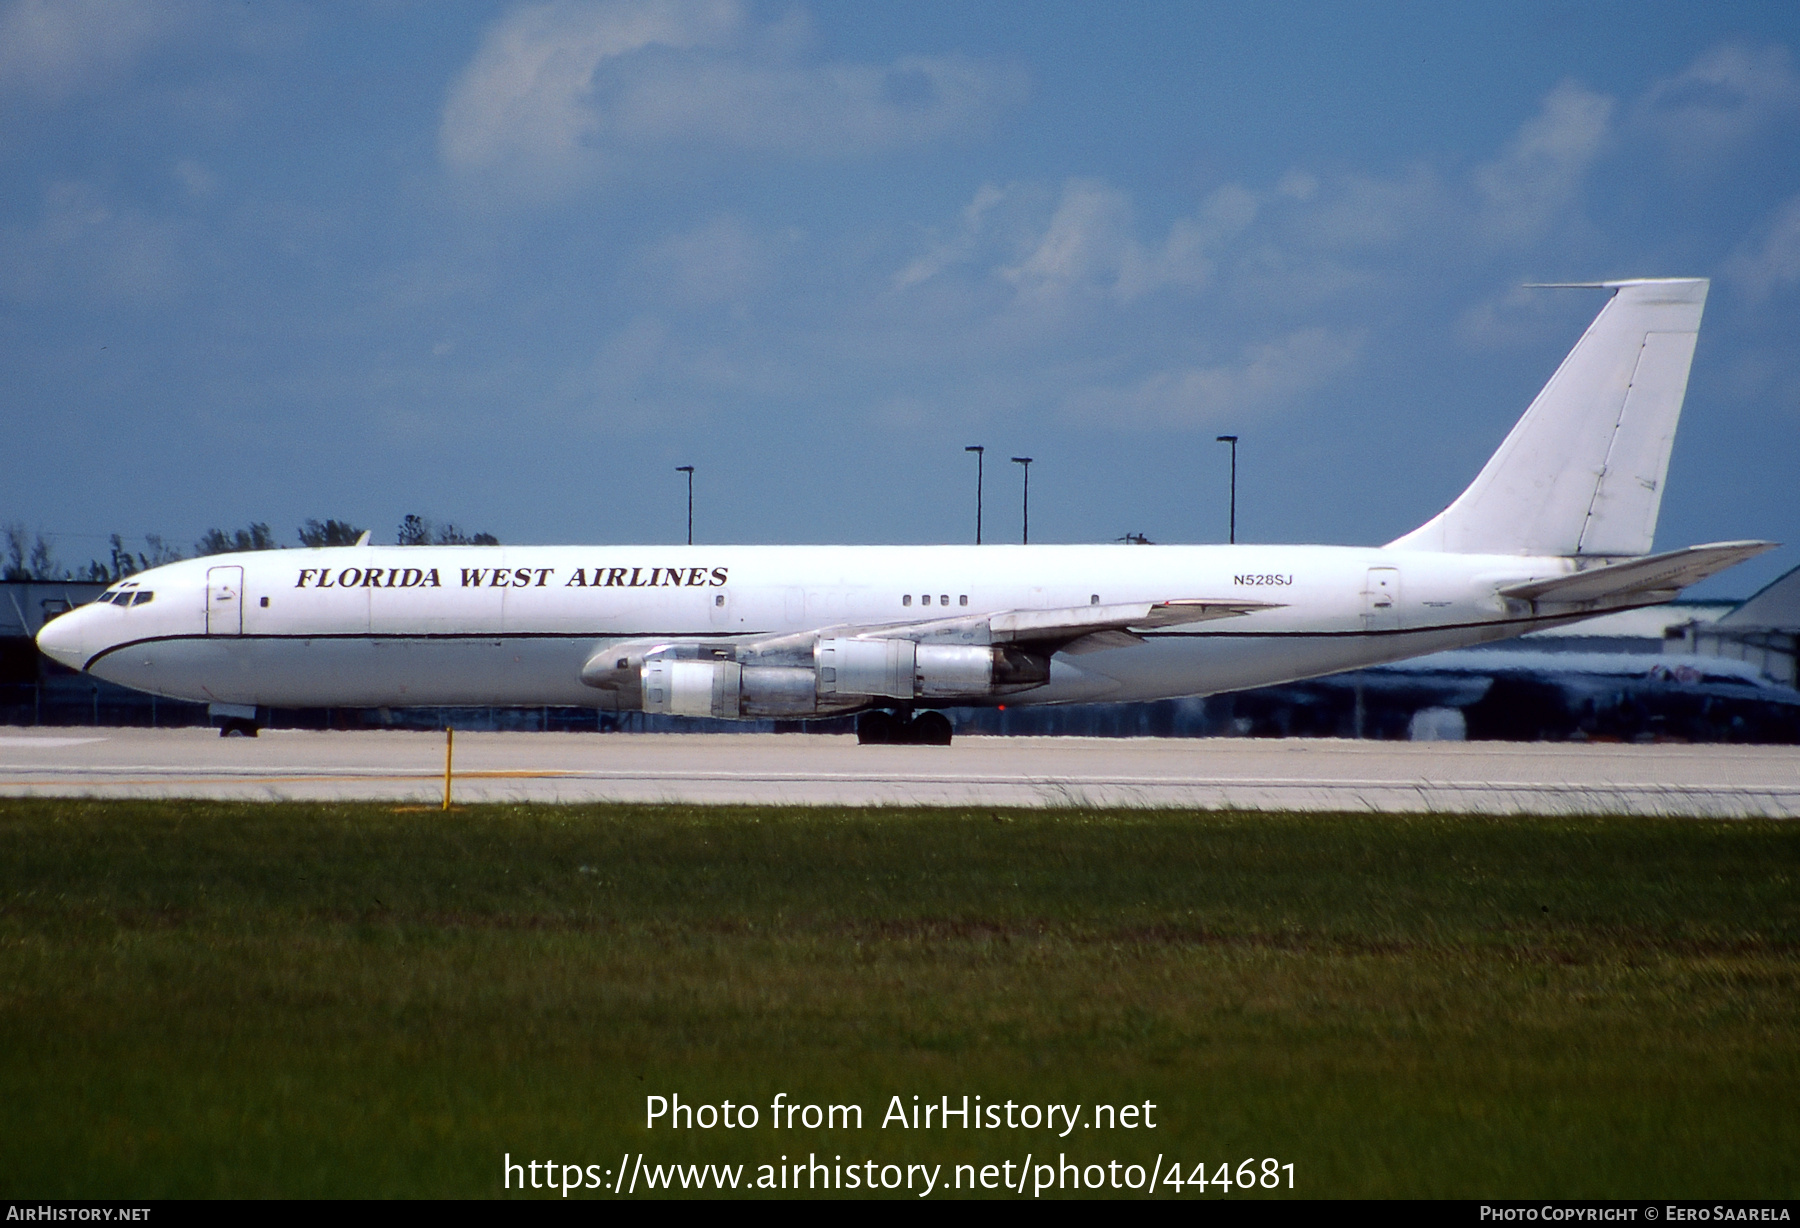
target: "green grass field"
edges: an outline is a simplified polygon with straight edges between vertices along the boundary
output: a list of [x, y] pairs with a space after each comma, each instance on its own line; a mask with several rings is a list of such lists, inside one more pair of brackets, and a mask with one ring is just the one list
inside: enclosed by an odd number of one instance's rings
[[[385, 806], [0, 800], [0, 1196], [500, 1195], [503, 1157], [616, 1167], [624, 1151], [659, 1161], [758, 1163], [813, 1153], [862, 1162], [1000, 1163], [1063, 1153], [1078, 1161], [1291, 1161], [1301, 1196], [1800, 1196], [1800, 826], [1758, 822], [1252, 815], [1196, 813], [496, 806], [437, 813]], [[969, 1095], [991, 1103], [1156, 1103], [1156, 1130], [904, 1130], [879, 1126], [890, 1097]], [[646, 1095], [764, 1105], [756, 1130], [645, 1130]], [[778, 1091], [801, 1103], [861, 1104], [863, 1130], [770, 1130], [766, 1107]]]

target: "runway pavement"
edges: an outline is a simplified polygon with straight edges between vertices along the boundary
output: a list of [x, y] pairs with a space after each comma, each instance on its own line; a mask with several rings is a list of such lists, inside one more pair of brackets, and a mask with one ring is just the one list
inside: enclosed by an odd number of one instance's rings
[[[852, 737], [812, 735], [662, 735], [561, 733], [463, 733], [456, 736], [453, 789], [456, 802], [533, 800], [791, 804], [1192, 807], [1264, 810], [1800, 817], [1800, 748], [1672, 745], [1351, 742], [1338, 740], [961, 738], [951, 748], [858, 746]], [[445, 738], [439, 733], [265, 731], [259, 739], [221, 738], [208, 729], [0, 729], [0, 795], [440, 801], [443, 787]]]

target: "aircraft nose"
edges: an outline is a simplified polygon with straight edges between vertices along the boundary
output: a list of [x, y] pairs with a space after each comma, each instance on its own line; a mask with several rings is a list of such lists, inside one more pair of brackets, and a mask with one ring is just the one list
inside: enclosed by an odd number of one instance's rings
[[76, 670], [81, 670], [87, 658], [86, 637], [87, 610], [78, 608], [55, 618], [43, 625], [35, 639], [40, 651], [59, 663]]

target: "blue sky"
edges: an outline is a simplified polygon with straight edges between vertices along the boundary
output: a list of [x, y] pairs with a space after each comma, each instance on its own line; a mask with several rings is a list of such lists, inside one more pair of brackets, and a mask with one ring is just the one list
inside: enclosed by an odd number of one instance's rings
[[988, 446], [988, 536], [1017, 540], [1020, 481], [1007, 456], [1032, 455], [1033, 540], [1223, 540], [1228, 456], [1214, 435], [1240, 434], [1240, 540], [1379, 543], [1428, 518], [1465, 485], [1601, 304], [1596, 291], [1521, 291], [1523, 281], [1696, 274], [1714, 278], [1657, 545], [1754, 536], [1797, 543], [1706, 586], [1740, 594], [1800, 561], [1800, 9], [1790, 4], [1251, 5], [598, 3], [297, 5], [14, 0], [0, 7], [0, 519], [52, 533], [64, 562], [101, 552], [104, 533], [159, 533], [184, 547], [207, 528], [268, 521], [286, 541], [306, 517], [349, 517], [388, 541], [408, 511], [519, 542], [673, 542], [685, 531], [681, 464], [694, 464], [697, 541], [967, 541], [973, 524], [973, 443]]

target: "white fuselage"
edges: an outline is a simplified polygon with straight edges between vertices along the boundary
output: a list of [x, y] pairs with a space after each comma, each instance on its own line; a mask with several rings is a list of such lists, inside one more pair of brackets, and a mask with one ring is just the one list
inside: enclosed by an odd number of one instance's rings
[[1572, 559], [1319, 546], [1050, 546], [858, 546], [352, 547], [255, 552], [182, 561], [131, 578], [150, 600], [87, 605], [49, 623], [38, 641], [49, 655], [111, 681], [164, 696], [223, 704], [289, 707], [488, 705], [611, 705], [607, 693], [581, 682], [582, 664], [613, 642], [659, 639], [721, 643], [829, 627], [866, 628], [967, 615], [1141, 601], [1255, 599], [1274, 608], [1146, 633], [1142, 642], [1053, 658], [1049, 684], [1000, 698], [1010, 704], [1143, 700], [1215, 693], [1310, 677], [1508, 637], [1570, 618], [1532, 618], [1496, 593], [1504, 585], [1569, 574]]

